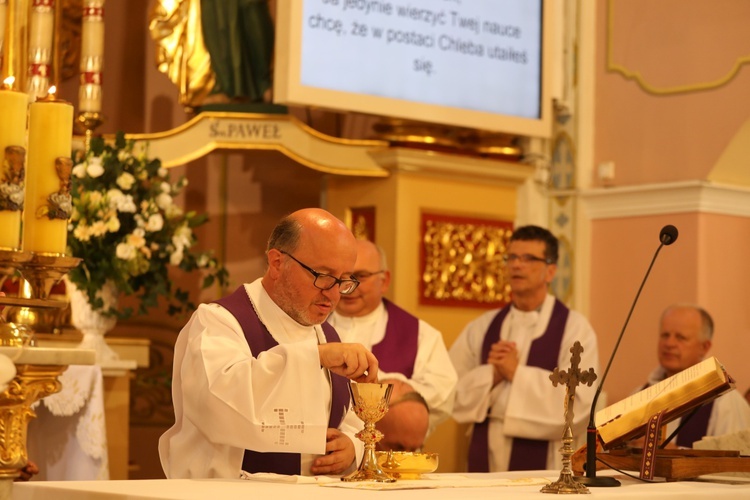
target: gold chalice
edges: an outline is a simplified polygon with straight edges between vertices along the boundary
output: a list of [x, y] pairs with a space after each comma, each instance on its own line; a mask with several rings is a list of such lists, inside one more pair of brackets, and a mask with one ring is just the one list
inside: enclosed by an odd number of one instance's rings
[[349, 386], [354, 412], [364, 423], [364, 429], [356, 434], [357, 438], [364, 442], [365, 446], [364, 454], [358, 470], [347, 476], [342, 477], [342, 481], [356, 481], [395, 482], [394, 478], [387, 473], [379, 466], [375, 452], [375, 444], [382, 439], [383, 434], [375, 428], [375, 423], [381, 419], [388, 410], [388, 405], [393, 388], [393, 384], [368, 383], [357, 383], [351, 382]]

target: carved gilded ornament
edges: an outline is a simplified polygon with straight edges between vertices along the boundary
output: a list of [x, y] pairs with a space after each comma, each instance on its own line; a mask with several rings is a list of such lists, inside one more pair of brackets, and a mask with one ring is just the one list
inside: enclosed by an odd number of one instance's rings
[[467, 307], [497, 307], [510, 301], [510, 286], [505, 282], [503, 256], [513, 229], [512, 223], [508, 221], [473, 219], [458, 217], [423, 214], [422, 229], [423, 262], [420, 286], [421, 290], [420, 303], [434, 305], [449, 305]]

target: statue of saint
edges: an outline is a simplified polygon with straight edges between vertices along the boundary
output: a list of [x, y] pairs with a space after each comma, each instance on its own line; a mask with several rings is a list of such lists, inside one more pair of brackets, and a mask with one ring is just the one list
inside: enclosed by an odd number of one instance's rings
[[250, 102], [271, 101], [274, 29], [269, 0], [156, 0], [151, 13], [149, 27], [152, 37], [157, 42], [157, 66], [179, 87], [181, 104], [191, 108], [210, 102]]

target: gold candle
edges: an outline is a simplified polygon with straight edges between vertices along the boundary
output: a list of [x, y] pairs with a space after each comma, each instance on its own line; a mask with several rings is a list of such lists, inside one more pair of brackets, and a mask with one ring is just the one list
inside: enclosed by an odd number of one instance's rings
[[0, 248], [9, 249], [20, 249], [20, 224], [24, 193], [25, 139], [26, 125], [27, 95], [13, 89], [13, 77], [8, 77], [0, 91], [0, 110], [2, 110], [2, 119], [0, 119]]
[[26, 200], [23, 215], [23, 236], [22, 249], [38, 253], [64, 254], [66, 249], [67, 225], [71, 210], [70, 181], [72, 168], [71, 151], [73, 116], [73, 106], [69, 103], [55, 99], [53, 86], [46, 97], [29, 105], [29, 114], [28, 165], [26, 179]]

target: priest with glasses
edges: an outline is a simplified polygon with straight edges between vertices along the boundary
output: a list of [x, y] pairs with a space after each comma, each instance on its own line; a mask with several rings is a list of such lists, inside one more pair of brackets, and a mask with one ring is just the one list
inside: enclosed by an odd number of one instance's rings
[[362, 457], [362, 444], [354, 435], [363, 425], [349, 408], [348, 381], [376, 382], [379, 364], [373, 354], [360, 344], [341, 343], [334, 329], [324, 322], [343, 296], [352, 293], [360, 283], [352, 276], [356, 258], [355, 237], [341, 221], [322, 209], [302, 209], [282, 219], [271, 234], [267, 247], [267, 269], [264, 276], [213, 303], [200, 305], [180, 333], [175, 346], [172, 389], [176, 423], [159, 440], [159, 454], [167, 478], [239, 478], [243, 472], [311, 475], [342, 474], [355, 470]]

